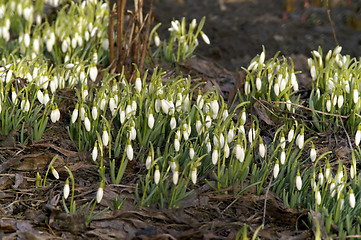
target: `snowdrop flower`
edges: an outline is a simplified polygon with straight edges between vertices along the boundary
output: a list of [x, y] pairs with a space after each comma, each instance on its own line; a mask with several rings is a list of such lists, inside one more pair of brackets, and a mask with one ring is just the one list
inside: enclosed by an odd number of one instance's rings
[[21, 102], [21, 110], [24, 112], [28, 112], [30, 109], [30, 103], [28, 99], [25, 99], [24, 96]]
[[328, 95], [326, 103], [326, 108], [327, 112], [330, 112], [331, 110], [331, 104], [332, 106], [330, 98]]
[[249, 95], [250, 93], [250, 85], [249, 81], [246, 81], [244, 85], [244, 87], [245, 95]]
[[331, 178], [332, 176], [332, 168], [331, 170], [330, 164], [328, 160], [326, 160], [325, 174], [325, 178], [328, 183]]
[[137, 77], [135, 81], [135, 89], [139, 92], [141, 92], [142, 88], [142, 81], [140, 77]]
[[244, 160], [245, 155], [245, 151], [243, 147], [242, 145], [241, 147], [241, 143], [239, 138], [237, 141], [236, 147], [235, 145], [235, 149], [234, 152], [235, 150], [236, 159], [237, 159], [242, 163]]
[[318, 188], [316, 188], [315, 194], [315, 198], [317, 205], [320, 205], [321, 204], [321, 200], [322, 200], [320, 192]]
[[171, 106], [170, 102], [168, 100], [162, 99], [161, 100], [161, 106], [162, 110], [165, 114], [169, 114]]
[[344, 102], [344, 98], [342, 94], [338, 97], [338, 108], [341, 108]]
[[98, 111], [95, 100], [93, 103], [92, 112], [92, 119], [95, 120], [98, 118]]
[[258, 76], [256, 79], [256, 87], [257, 91], [260, 91], [262, 86], [262, 82], [260, 78]]
[[151, 166], [152, 160], [151, 153], [149, 153], [147, 158], [146, 161], [145, 165], [147, 170], [149, 170], [150, 166]]
[[54, 123], [58, 121], [59, 121], [60, 117], [60, 112], [56, 104], [55, 103], [55, 107], [54, 105], [50, 116], [52, 122]]
[[318, 175], [318, 180], [320, 184], [321, 187], [323, 185], [324, 177], [323, 173], [321, 167]]
[[158, 32], [155, 32], [154, 37], [154, 42], [157, 48], [158, 47], [159, 47], [161, 43], [161, 41], [158, 34], [156, 33]]
[[353, 92], [353, 100], [355, 104], [357, 104], [359, 97], [359, 90], [358, 89], [354, 89]]
[[123, 106], [118, 110], [120, 111], [119, 114], [121, 124], [123, 124], [125, 121], [126, 116], [126, 112], [124, 108], [124, 106]]
[[91, 128], [91, 123], [89, 119], [87, 114], [85, 112], [84, 122], [85, 128], [87, 132], [90, 132]]
[[231, 125], [228, 132], [227, 137], [228, 144], [229, 142], [230, 144], [233, 140], [235, 134], [234, 123], [235, 122], [231, 121]]
[[223, 110], [222, 117], [222, 118], [224, 122], [227, 118], [229, 114], [228, 112], [228, 108], [226, 104]]
[[103, 190], [104, 186], [103, 185], [105, 184], [101, 183], [100, 186], [97, 191], [96, 198], [97, 203], [100, 203], [103, 197]]
[[189, 150], [189, 156], [191, 160], [193, 160], [195, 153], [192, 143]]
[[253, 122], [252, 127], [249, 131], [248, 134], [248, 139], [250, 143], [252, 143], [256, 136], [256, 132], [254, 128], [254, 124]]
[[273, 170], [273, 175], [275, 179], [276, 179], [278, 175], [280, 170], [279, 166], [279, 162], [277, 159]]
[[282, 149], [282, 151], [280, 157], [280, 161], [281, 165], [285, 164], [286, 158], [285, 149]]
[[183, 126], [182, 133], [185, 141], [187, 141], [189, 137], [188, 131], [187, 128], [188, 130], [188, 125], [185, 123]]
[[170, 165], [172, 173], [174, 173], [177, 168], [177, 165], [174, 159], [172, 159]]
[[131, 143], [130, 139], [129, 141], [128, 139], [126, 153], [129, 161], [132, 161], [133, 159], [133, 149]]
[[260, 137], [259, 142], [259, 153], [262, 159], [263, 158], [265, 157], [266, 148], [265, 150], [265, 145], [263, 143], [262, 137]]
[[210, 139], [207, 139], [207, 145], [206, 143], [207, 153], [210, 153], [212, 149], [212, 145], [211, 144]]
[[331, 180], [330, 189], [331, 197], [334, 197], [336, 193], [336, 188], [335, 190], [336, 184], [334, 179]]
[[151, 109], [150, 112], [148, 116], [148, 126], [151, 130], [154, 126], [154, 124], [155, 120]]
[[198, 107], [200, 108], [198, 109], [203, 109], [204, 103], [204, 101], [201, 90], [199, 89], [197, 98], [196, 102]]
[[27, 49], [30, 45], [30, 37], [29, 33], [25, 33], [24, 36], [23, 40], [24, 44], [24, 45]]
[[199, 135], [201, 134], [202, 130], [202, 124], [200, 120], [199, 114], [197, 114], [196, 125], [196, 130]]
[[244, 107], [241, 114], [242, 123], [245, 124], [246, 122], [246, 110]]
[[53, 176], [57, 179], [59, 179], [59, 175], [56, 169], [52, 166], [51, 165], [51, 169]]
[[280, 86], [277, 80], [276, 80], [273, 88], [274, 90], [275, 95], [278, 96], [279, 96], [280, 90]]
[[215, 99], [211, 101], [211, 109], [213, 114], [212, 117], [213, 119], [217, 119], [216, 118], [218, 114], [219, 109], [219, 105], [217, 99]]
[[107, 130], [105, 126], [103, 128], [102, 138], [103, 146], [106, 147], [108, 145], [109, 141], [109, 135]]
[[296, 182], [296, 186], [297, 190], [299, 190], [300, 191], [302, 187], [302, 181], [299, 170], [297, 171]]
[[314, 66], [313, 62], [310, 68], [310, 72], [312, 80], [315, 80], [317, 78], [317, 74], [315, 64]]
[[288, 142], [291, 142], [293, 140], [294, 134], [294, 126], [292, 126], [292, 127], [288, 134]]
[[63, 191], [64, 199], [67, 199], [69, 195], [70, 192], [69, 179], [67, 178], [65, 183]]
[[92, 160], [95, 162], [97, 159], [98, 154], [97, 141], [96, 141], [92, 151], [92, 155], [91, 153], [92, 157]]
[[81, 104], [80, 111], [81, 120], [84, 121], [85, 115], [85, 109], [83, 104]]
[[355, 202], [356, 202], [354, 193], [352, 188], [350, 188], [349, 195], [349, 203], [351, 208], [354, 208], [355, 206]]
[[189, 94], [188, 93], [184, 99], [182, 109], [184, 112], [188, 112], [188, 110], [190, 102], [189, 98]]
[[359, 124], [357, 130], [355, 137], [355, 145], [358, 146], [359, 146], [361, 138], [361, 124]]
[[312, 54], [317, 58], [321, 58], [321, 56], [318, 51], [314, 50], [313, 49]]
[[210, 41], [207, 35], [202, 31], [200, 33], [202, 38], [204, 42], [208, 45], [210, 44]]
[[216, 144], [212, 153], [212, 162], [214, 165], [218, 162], [218, 158], [219, 154], [218, 153], [218, 148]]
[[170, 121], [170, 127], [172, 131], [174, 128], [176, 128], [177, 123], [175, 118], [173, 114]]
[[[73, 109], [72, 118], [72, 123], [74, 124], [76, 121], [78, 117], [78, 114], [79, 104], [77, 103], [74, 110]], [[40, 91], [41, 90], [37, 91], [40, 92]]]
[[45, 90], [44, 93], [43, 100], [43, 104], [46, 105], [47, 105], [47, 104], [50, 100], [50, 98], [47, 90]]
[[173, 178], [172, 178], [174, 186], [175, 185], [177, 185], [179, 177], [179, 173], [177, 168], [173, 174]]
[[209, 111], [206, 116], [205, 123], [206, 128], [209, 129], [212, 123], [212, 121]]
[[316, 155], [317, 155], [314, 144], [312, 143], [311, 149], [310, 152], [310, 158], [313, 163], [316, 159]]
[[93, 82], [96, 80], [98, 74], [98, 70], [95, 64], [91, 64], [91, 66], [89, 70], [89, 74], [90, 78]]
[[154, 173], [154, 181], [156, 185], [159, 183], [160, 179], [160, 172], [159, 167], [160, 166], [156, 165], [156, 169]]
[[129, 134], [129, 138], [131, 141], [136, 139], [136, 135], [137, 133], [135, 129], [135, 125], [134, 120], [132, 120], [130, 129]]
[[224, 149], [224, 154], [225, 158], [228, 158], [230, 154], [230, 150], [229, 146], [227, 142], [225, 142]]
[[195, 167], [194, 166], [191, 172], [191, 179], [193, 184], [196, 184], [197, 178], [197, 168]]
[[299, 90], [299, 86], [297, 81], [296, 76], [294, 72], [292, 72], [291, 75], [291, 84], [293, 87], [294, 91], [298, 91]]
[[296, 143], [300, 150], [301, 148], [302, 150], [304, 143], [304, 129], [303, 126], [296, 140]]
[[334, 56], [338, 55], [342, 50], [342, 47], [340, 46], [338, 46], [334, 49], [333, 54]]
[[175, 135], [174, 146], [176, 152], [178, 152], [180, 148], [180, 143], [178, 135]]
[[260, 53], [259, 61], [259, 65], [262, 66], [263, 66], [265, 59], [265, 53], [263, 50], [261, 54]]

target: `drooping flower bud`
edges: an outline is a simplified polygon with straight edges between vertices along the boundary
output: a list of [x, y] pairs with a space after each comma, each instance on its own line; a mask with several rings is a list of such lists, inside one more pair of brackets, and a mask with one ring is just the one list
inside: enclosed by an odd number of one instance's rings
[[279, 162], [277, 159], [273, 170], [273, 175], [275, 179], [276, 179], [278, 175], [280, 170], [279, 166]]
[[96, 141], [92, 151], [92, 155], [91, 153], [92, 157], [92, 160], [95, 161], [97, 160], [98, 152], [98, 150], [97, 145], [98, 145], [97, 141]]
[[67, 199], [69, 195], [70, 191], [69, 180], [69, 178], [67, 178], [64, 186], [63, 193], [64, 199]]
[[154, 173], [154, 180], [155, 184], [158, 184], [160, 180], [160, 172], [159, 167], [160, 166], [156, 165], [156, 169]]
[[310, 152], [310, 158], [313, 163], [316, 159], [317, 154], [315, 148], [314, 144], [312, 143], [311, 149]]
[[59, 179], [59, 175], [56, 169], [52, 166], [51, 165], [51, 169], [53, 176], [57, 179]]
[[218, 147], [216, 144], [212, 153], [212, 163], [215, 165], [218, 161], [218, 155], [219, 157], [218, 151]]
[[133, 160], [133, 149], [131, 143], [130, 139], [129, 141], [128, 139], [126, 152], [128, 160], [131, 161]]
[[301, 178], [299, 170], [297, 171], [296, 180], [296, 186], [297, 190], [299, 190], [300, 191], [302, 187], [302, 178]]
[[109, 141], [109, 135], [107, 130], [105, 126], [103, 128], [102, 138], [103, 146], [106, 147], [108, 145]]
[[259, 142], [259, 153], [262, 159], [263, 158], [265, 157], [266, 148], [265, 150], [265, 145], [263, 143], [262, 137], [260, 137]]
[[197, 178], [197, 169], [198, 168], [194, 167], [191, 172], [191, 179], [193, 184], [196, 184]]

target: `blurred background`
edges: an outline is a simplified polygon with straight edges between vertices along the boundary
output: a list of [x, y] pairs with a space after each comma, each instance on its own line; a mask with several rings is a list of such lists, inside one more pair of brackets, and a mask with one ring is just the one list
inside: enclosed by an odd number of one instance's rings
[[[171, 20], [186, 17], [188, 23], [194, 18], [199, 21], [203, 15], [207, 17], [204, 31], [209, 37], [212, 45], [200, 44], [196, 54], [213, 60], [232, 71], [238, 70], [243, 66], [248, 66], [251, 59], [262, 51], [262, 44], [266, 49], [266, 57], [271, 57], [278, 51], [288, 57], [306, 59], [311, 56], [310, 52], [321, 46], [324, 52], [335, 48], [336, 44], [327, 12], [330, 10], [330, 15], [333, 22], [338, 44], [343, 47], [342, 53], [358, 57], [361, 53], [361, 0], [329, 0], [328, 2], [319, 0], [153, 0], [154, 21], [163, 23], [159, 32], [161, 38], [169, 37], [167, 31]], [[305, 61], [299, 61], [298, 66], [299, 71], [304, 68]]]

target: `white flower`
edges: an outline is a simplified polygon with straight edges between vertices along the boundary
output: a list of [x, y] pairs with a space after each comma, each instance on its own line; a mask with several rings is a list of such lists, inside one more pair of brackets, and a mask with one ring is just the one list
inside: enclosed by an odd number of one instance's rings
[[175, 185], [178, 183], [179, 173], [177, 169], [173, 174], [173, 179], [172, 177], [173, 181], [174, 186]]
[[334, 197], [336, 193], [336, 188], [335, 190], [336, 185], [335, 181], [333, 178], [330, 185], [330, 189], [331, 197]]
[[297, 190], [299, 190], [300, 191], [302, 187], [302, 181], [299, 170], [298, 170], [296, 178], [296, 186]]
[[90, 132], [91, 128], [91, 123], [87, 115], [85, 115], [84, 122], [84, 126], [85, 124], [86, 131]]
[[189, 155], [191, 160], [193, 160], [195, 153], [193, 146], [191, 145], [190, 149], [189, 150]]
[[25, 33], [24, 38], [24, 44], [27, 49], [30, 45], [30, 37], [29, 33]]
[[42, 104], [44, 103], [44, 97], [43, 92], [39, 89], [37, 92], [37, 97], [38, 101]]
[[350, 171], [350, 178], [353, 179], [354, 179], [355, 175], [356, 175], [356, 171], [353, 164], [351, 164]]
[[253, 126], [249, 131], [248, 134], [248, 139], [251, 144], [255, 138], [256, 134], [256, 132]]
[[276, 160], [276, 163], [273, 170], [273, 175], [275, 179], [276, 179], [279, 173], [279, 169], [280, 171], [279, 166], [279, 162], [280, 161]]
[[59, 179], [59, 175], [56, 169], [52, 166], [51, 165], [51, 169], [53, 176], [57, 179]]
[[50, 98], [48, 94], [47, 90], [43, 91], [45, 92], [44, 95], [43, 100], [43, 104], [46, 105], [47, 105], [47, 104], [50, 100]]
[[313, 49], [312, 54], [317, 58], [321, 58], [321, 56], [318, 51], [314, 50]]
[[63, 191], [64, 199], [67, 199], [69, 195], [70, 191], [69, 180], [67, 177], [66, 182], [67, 183], [65, 183]]
[[265, 157], [266, 148], [265, 150], [265, 144], [264, 146], [263, 141], [261, 137], [260, 136], [259, 145], [259, 153], [262, 159], [263, 158]]
[[57, 106], [52, 110], [52, 111], [50, 116], [51, 120], [53, 123], [57, 122], [60, 118], [60, 112]]
[[197, 101], [196, 99], [197, 106], [201, 109], [203, 109], [204, 104], [204, 100], [201, 94], [199, 93], [198, 92]]
[[333, 54], [334, 56], [338, 55], [342, 50], [342, 47], [340, 46], [338, 46], [334, 49]]
[[207, 153], [210, 153], [212, 149], [212, 146], [209, 138], [207, 141], [206, 147], [207, 149]]
[[177, 135], [175, 136], [174, 145], [175, 151], [178, 152], [180, 148], [180, 142]]
[[148, 116], [148, 126], [151, 130], [154, 126], [154, 121], [155, 123], [154, 117], [152, 113], [151, 112]]
[[21, 108], [23, 112], [28, 112], [30, 109], [30, 104], [29, 100], [24, 98], [23, 100], [22, 98], [21, 107]]
[[286, 145], [286, 140], [282, 131], [280, 139], [281, 148], [284, 149], [285, 149]]
[[196, 123], [196, 130], [198, 134], [201, 134], [202, 126], [202, 124], [199, 118], [198, 120], [197, 118]]
[[215, 119], [217, 117], [219, 109], [219, 105], [217, 100], [215, 99], [211, 101], [211, 105], [212, 113], [213, 113], [212, 118]]
[[108, 145], [109, 141], [109, 136], [108, 132], [104, 126], [103, 130], [102, 137], [103, 146], [106, 147]]
[[288, 134], [288, 142], [291, 142], [293, 140], [294, 134], [294, 128], [292, 127]]
[[96, 198], [97, 203], [100, 203], [103, 197], [103, 190], [102, 183], [100, 187], [99, 187], [97, 191]]
[[[78, 109], [79, 105], [77, 104], [72, 114], [72, 123], [74, 124], [76, 121], [78, 117]], [[40, 91], [41, 90], [37, 91], [40, 92]]]
[[180, 32], [179, 24], [180, 26], [180, 24], [178, 20], [174, 20], [176, 21], [171, 21], [172, 31], [179, 32]]
[[357, 104], [359, 97], [359, 93], [358, 89], [354, 89], [353, 92], [353, 100], [355, 104]]
[[341, 108], [344, 102], [344, 98], [343, 95], [340, 95], [338, 98], [338, 108]]
[[216, 145], [212, 153], [212, 163], [215, 165], [217, 163], [218, 159], [218, 149]]
[[310, 69], [310, 73], [313, 81], [314, 80], [315, 80], [317, 76], [315, 64], [314, 66], [313, 63]]
[[330, 171], [332, 171], [330, 165], [328, 161], [326, 161], [325, 176], [326, 181], [329, 182], [327, 181], [332, 178], [329, 178], [332, 176], [332, 172]]
[[235, 132], [234, 131], [234, 125], [232, 120], [231, 125], [231, 126], [229, 130], [227, 135], [227, 139], [228, 143], [231, 143], [233, 140]]
[[97, 142], [96, 142], [92, 151], [92, 155], [91, 153], [92, 157], [92, 160], [95, 161], [97, 160], [98, 153]]
[[320, 168], [320, 171], [318, 175], [318, 180], [321, 187], [323, 185], [324, 177], [322, 170]]
[[96, 105], [93, 105], [92, 110], [92, 116], [93, 120], [96, 120], [98, 116], [98, 111]]
[[170, 127], [172, 131], [174, 128], [176, 128], [177, 123], [175, 118], [173, 114], [170, 121]]
[[280, 91], [280, 87], [278, 83], [279, 82], [275, 82], [274, 87], [274, 91], [276, 96], [278, 96]]
[[197, 178], [197, 168], [193, 168], [193, 170], [191, 172], [191, 179], [193, 184], [196, 184]]
[[209, 129], [212, 123], [212, 120], [208, 111], [205, 121], [205, 124], [208, 130], [208, 127]]
[[320, 205], [321, 204], [321, 200], [322, 200], [320, 192], [318, 188], [316, 188], [315, 194], [315, 198], [317, 205]]
[[354, 208], [355, 206], [355, 202], [356, 202], [354, 193], [352, 189], [350, 189], [349, 196], [349, 203], [351, 208]]
[[151, 165], [152, 159], [151, 154], [149, 154], [146, 160], [145, 166], [146, 164], [146, 168], [148, 171]]
[[123, 106], [119, 111], [120, 111], [119, 115], [121, 124], [123, 124], [125, 122], [126, 112]]
[[161, 42], [159, 37], [157, 33], [155, 33], [154, 38], [154, 42], [157, 48], [158, 47], [159, 47]]
[[135, 81], [135, 87], [139, 93], [140, 91], [141, 93], [142, 87], [142, 79], [141, 81], [140, 77], [137, 77]]
[[316, 159], [316, 155], [317, 155], [315, 148], [315, 145], [314, 147], [313, 143], [310, 151], [310, 158], [313, 163]]
[[331, 110], [331, 101], [329, 98], [326, 103], [326, 109], [329, 113]]
[[249, 95], [250, 93], [250, 85], [249, 81], [246, 81], [244, 85], [244, 87], [245, 95]]
[[241, 116], [241, 119], [243, 123], [243, 126], [246, 122], [246, 110], [247, 109], [243, 108]]
[[89, 72], [90, 79], [94, 82], [96, 80], [98, 73], [98, 71], [96, 66], [94, 63], [94, 65], [90, 67]]
[[156, 165], [156, 169], [154, 173], [154, 180], [155, 184], [158, 184], [160, 180], [160, 172], [159, 167], [160, 166]]
[[286, 158], [285, 149], [282, 149], [282, 151], [280, 157], [280, 162], [282, 166], [285, 162], [286, 160]]
[[262, 66], [263, 66], [263, 64], [265, 60], [265, 53], [263, 50], [259, 58], [259, 65]]
[[297, 146], [300, 148], [298, 149], [302, 149], [304, 144], [304, 128], [302, 128], [301, 131], [296, 140], [297, 142]]
[[244, 149], [241, 145], [240, 143], [237, 143], [235, 147], [235, 154], [237, 159], [242, 163], [244, 160], [245, 154]]
[[173, 174], [177, 168], [177, 165], [175, 161], [174, 160], [173, 158], [170, 164], [171, 170]]
[[209, 45], [210, 43], [210, 41], [207, 35], [202, 31], [200, 33], [202, 38], [205, 43]]
[[129, 161], [132, 161], [133, 159], [133, 149], [130, 141], [128, 141], [127, 146], [126, 153]]
[[291, 84], [293, 87], [294, 91], [298, 91], [299, 89], [298, 83], [296, 77], [295, 73], [293, 71], [291, 74]]
[[355, 137], [355, 145], [358, 146], [359, 146], [361, 138], [361, 124], [359, 124]]
[[256, 85], [257, 91], [260, 91], [262, 86], [262, 82], [260, 78], [258, 76], [256, 80]]
[[165, 114], [169, 114], [169, 111], [171, 107], [171, 105], [169, 101], [164, 99], [161, 99], [161, 106], [162, 110]]

